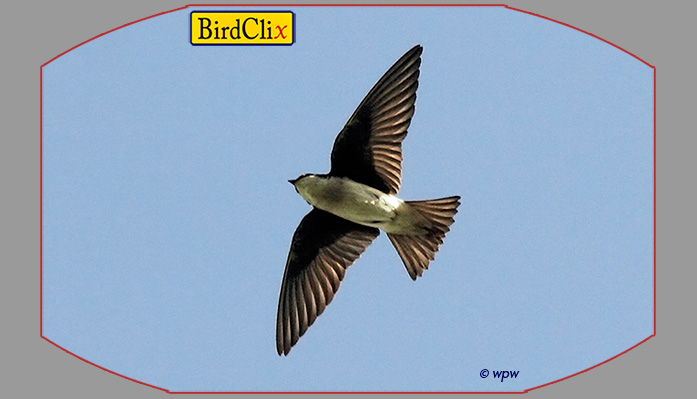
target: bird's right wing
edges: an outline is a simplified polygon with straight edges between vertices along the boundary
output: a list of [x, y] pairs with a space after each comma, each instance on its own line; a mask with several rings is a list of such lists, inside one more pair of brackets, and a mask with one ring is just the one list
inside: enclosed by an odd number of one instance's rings
[[281, 287], [277, 317], [276, 340], [278, 354], [288, 354], [292, 347], [332, 300], [347, 269], [361, 254], [379, 234], [378, 229], [357, 224], [341, 218], [327, 212], [314, 208], [301, 221], [293, 237]]
[[402, 141], [405, 137], [414, 112], [422, 49], [418, 44], [402, 56], [378, 81], [362, 101], [335, 140], [331, 156], [331, 166], [330, 175], [334, 176], [347, 177], [357, 182], [362, 183], [389, 194], [396, 194], [401, 185]]

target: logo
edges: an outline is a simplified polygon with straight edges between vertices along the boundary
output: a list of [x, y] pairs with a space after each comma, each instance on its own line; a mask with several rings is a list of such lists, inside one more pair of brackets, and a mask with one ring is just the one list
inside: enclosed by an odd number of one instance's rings
[[248, 12], [236, 11], [195, 11], [190, 14], [190, 41], [192, 45], [292, 45], [294, 41], [294, 14], [289, 11], [252, 11]]

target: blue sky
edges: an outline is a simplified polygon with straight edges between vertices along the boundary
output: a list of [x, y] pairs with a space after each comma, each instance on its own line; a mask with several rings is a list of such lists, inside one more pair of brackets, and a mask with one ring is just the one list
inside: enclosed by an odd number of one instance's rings
[[[293, 390], [520, 391], [574, 374], [628, 349], [653, 333], [653, 69], [630, 55], [595, 38], [553, 22], [500, 7], [276, 7], [296, 12], [296, 43], [292, 46], [191, 46], [188, 41], [188, 8], [131, 25], [78, 47], [43, 67], [43, 335], [67, 350], [114, 372], [172, 391], [289, 391]], [[409, 200], [461, 195], [461, 205], [451, 232], [425, 276], [413, 283], [384, 233], [349, 270], [335, 299], [286, 358], [277, 356], [274, 341], [277, 300], [291, 236], [309, 207], [286, 180], [307, 172], [326, 173], [333, 139], [366, 93], [393, 62], [416, 43], [424, 45], [416, 112], [403, 147], [402, 198]], [[519, 370], [519, 377], [502, 382], [478, 374], [483, 370]]]

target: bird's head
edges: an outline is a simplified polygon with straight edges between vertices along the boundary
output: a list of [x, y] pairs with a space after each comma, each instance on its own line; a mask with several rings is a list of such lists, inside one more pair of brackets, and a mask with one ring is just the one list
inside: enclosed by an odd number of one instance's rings
[[322, 193], [327, 181], [327, 175], [303, 174], [297, 178], [289, 181], [300, 195], [309, 203], [313, 205], [314, 203], [313, 198]]
[[301, 175], [295, 179], [288, 180], [288, 182], [292, 184], [295, 188], [297, 192], [299, 187], [304, 185], [310, 180], [316, 177], [316, 175], [307, 173]]

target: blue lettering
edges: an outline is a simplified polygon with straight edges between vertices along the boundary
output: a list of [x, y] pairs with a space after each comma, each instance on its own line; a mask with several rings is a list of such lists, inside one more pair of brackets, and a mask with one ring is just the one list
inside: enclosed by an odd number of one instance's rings
[[517, 378], [519, 371], [509, 371], [503, 370], [505, 371], [500, 371], [492, 370], [493, 374], [495, 378], [500, 378], [500, 381], [503, 382], [503, 380], [510, 377], [515, 378]]

